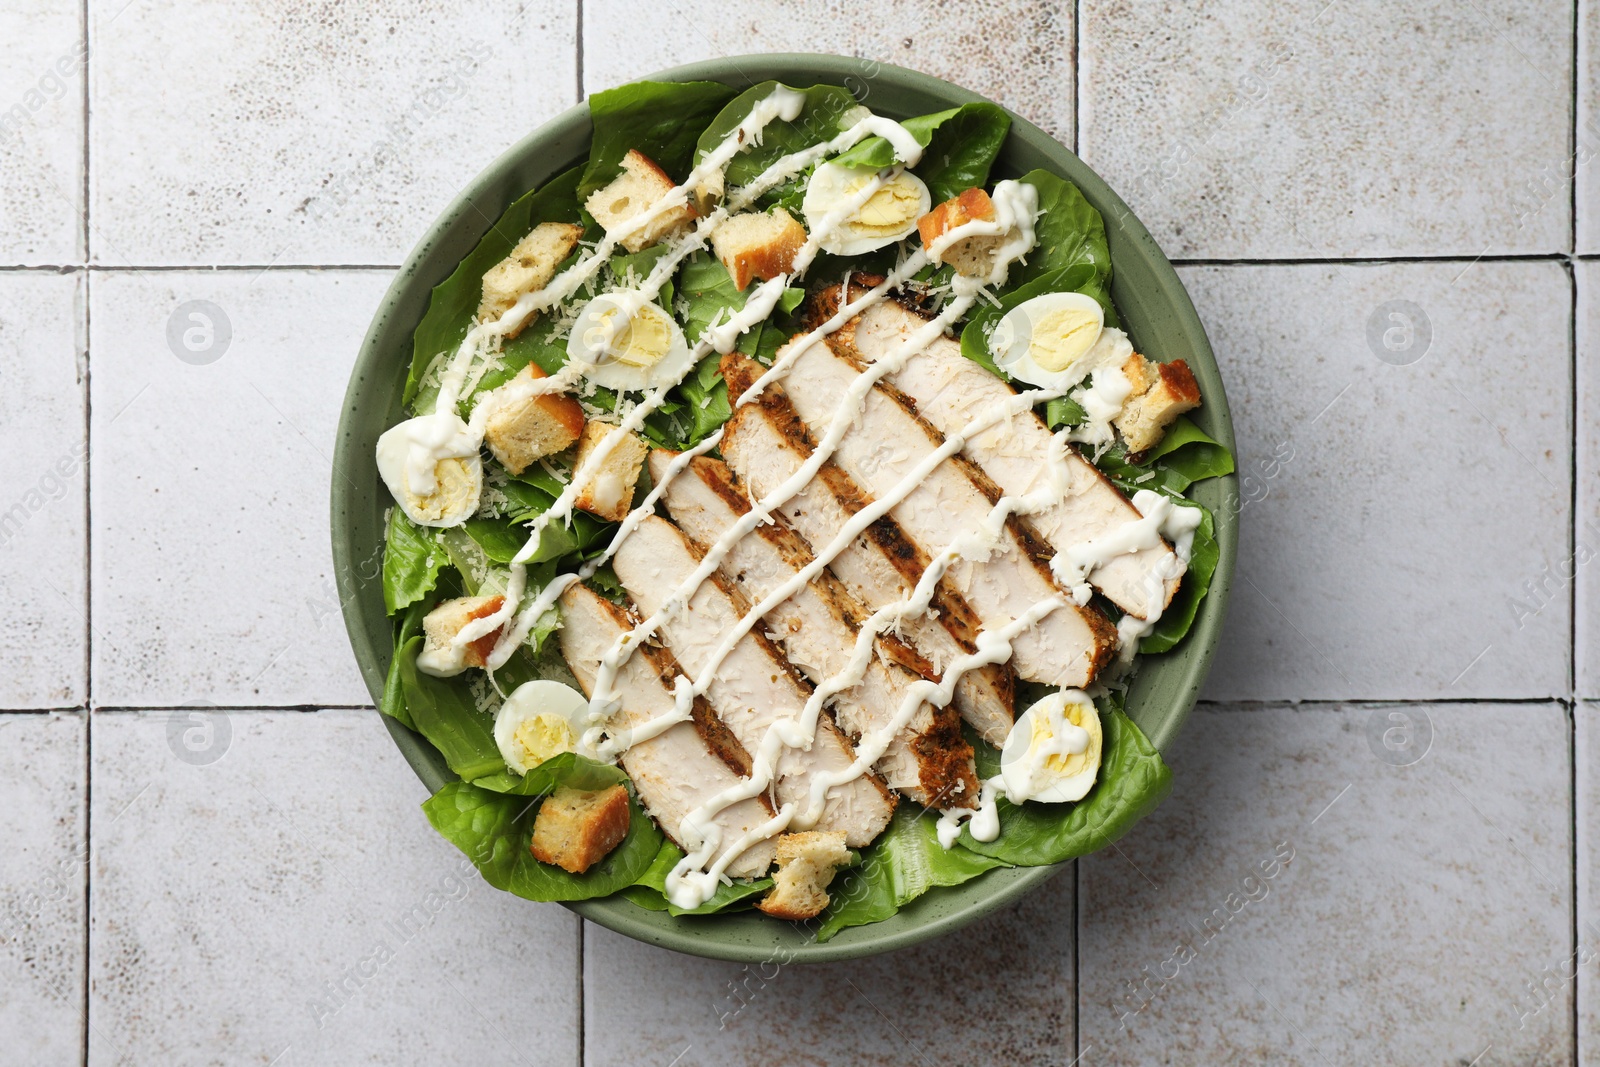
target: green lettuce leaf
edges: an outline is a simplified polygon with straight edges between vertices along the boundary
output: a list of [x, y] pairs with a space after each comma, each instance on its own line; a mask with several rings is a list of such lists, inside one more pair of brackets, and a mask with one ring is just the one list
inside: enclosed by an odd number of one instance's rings
[[763, 878], [750, 881], [738, 881], [721, 885], [713, 896], [697, 908], [683, 909], [671, 904], [665, 896], [665, 879], [672, 869], [684, 856], [684, 852], [669, 841], [664, 841], [660, 850], [651, 864], [634, 886], [625, 891], [629, 899], [651, 910], [665, 910], [674, 916], [712, 914], [742, 903], [753, 902], [752, 898], [765, 894], [772, 885], [772, 878]]
[[[1119, 839], [1132, 825], [1155, 808], [1171, 790], [1171, 772], [1152, 745], [1129, 717], [1106, 701], [1100, 701], [1100, 716], [1104, 739], [1102, 763], [1098, 781], [1084, 799], [1071, 805], [1028, 803], [1018, 806], [1002, 798], [998, 802], [1002, 833], [994, 842], [977, 842], [965, 827], [959, 842], [969, 850], [1017, 866], [1039, 866], [1057, 863], [1092, 852]], [[989, 778], [999, 771], [999, 752], [984, 744], [977, 749], [977, 768], [980, 778]]]
[[946, 851], [937, 840], [935, 816], [903, 803], [886, 830], [864, 854], [862, 866], [837, 875], [829, 891], [832, 902], [821, 918], [816, 940], [826, 941], [845, 928], [882, 921], [932, 888], [962, 884], [994, 868], [1013, 865], [1006, 860], [977, 854], [958, 844]]
[[439, 545], [432, 530], [412, 522], [397, 505], [391, 508], [387, 525], [382, 571], [384, 601], [387, 613], [391, 615], [426, 596], [435, 586], [440, 570], [447, 563], [447, 555]]
[[1140, 652], [1146, 654], [1158, 654], [1170, 650], [1189, 632], [1201, 601], [1207, 593], [1220, 557], [1220, 549], [1215, 537], [1214, 519], [1210, 510], [1194, 504], [1202, 509], [1203, 518], [1194, 535], [1189, 565], [1178, 591], [1150, 633], [1140, 642]]
[[504, 772], [507, 768], [493, 737], [493, 713], [479, 709], [465, 680], [435, 678], [416, 669], [416, 658], [422, 647], [423, 637], [417, 636], [409, 639], [398, 652], [399, 676], [407, 710], [415, 729], [440, 751], [452, 771], [466, 781]]
[[591, 760], [573, 752], [560, 754], [531, 769], [524, 775], [519, 775], [507, 767], [495, 774], [475, 779], [471, 782], [473, 786], [495, 792], [534, 797], [546, 796], [561, 784], [582, 790], [595, 790], [628, 781], [626, 774], [616, 766]]
[[409, 641], [422, 633], [423, 620], [431, 605], [425, 601], [417, 601], [409, 606], [396, 622], [392, 656], [379, 706], [382, 712], [398, 720], [409, 729], [417, 730], [406, 706], [402, 670], [402, 649]]
[[[800, 91], [807, 99], [795, 122], [776, 119], [764, 128], [759, 140], [740, 151], [730, 163], [725, 174], [728, 186], [746, 185], [782, 157], [831, 139], [847, 127], [842, 118], [858, 105], [850, 92], [841, 86], [817, 85]], [[697, 162], [715, 149], [749, 114], [753, 106], [780, 85], [777, 81], [766, 81], [751, 87], [726, 104], [699, 136], [695, 157]]]
[[[934, 180], [947, 184], [961, 180], [962, 173], [975, 173], [985, 176], [1009, 129], [1009, 118], [1003, 110], [990, 103], [973, 103], [939, 112], [907, 119], [900, 123], [924, 150], [923, 160], [913, 170], [928, 181], [921, 168], [926, 165]], [[898, 161], [894, 148], [887, 139], [874, 135], [860, 142], [836, 158], [835, 162], [850, 167], [879, 169], [892, 166]], [[969, 181], [955, 188], [956, 193], [977, 183]], [[948, 198], [935, 196], [935, 201]]]
[[1233, 473], [1235, 469], [1234, 459], [1226, 447], [1208, 436], [1186, 416], [1180, 415], [1168, 428], [1160, 443], [1145, 457], [1144, 464], [1158, 466], [1174, 472], [1186, 479], [1184, 487], [1197, 481]]
[[588, 100], [594, 130], [589, 160], [576, 189], [580, 201], [615, 178], [628, 151], [637, 150], [649, 157], [678, 182], [687, 176], [700, 134], [735, 94], [733, 88], [714, 82], [656, 82], [642, 81], [594, 94]]
[[1093, 282], [1108, 294], [1110, 289], [1111, 261], [1102, 217], [1073, 184], [1048, 171], [1035, 169], [1019, 179], [1034, 186], [1038, 193], [1038, 205], [1042, 213], [1036, 224], [1037, 243], [1025, 262], [1012, 266], [1008, 279], [1008, 291], [1049, 273], [1081, 265], [1088, 268]]
[[[427, 309], [413, 336], [413, 355], [402, 401], [421, 414], [432, 410], [436, 387], [419, 397], [426, 372], [436, 359], [447, 359], [456, 352], [469, 329], [482, 297], [482, 276], [511, 252], [512, 248], [536, 226], [545, 222], [580, 222], [579, 203], [575, 195], [580, 169], [572, 168], [514, 202], [449, 277], [434, 288]], [[555, 368], [547, 364], [558, 355], [564, 363], [564, 348], [555, 349], [551, 337], [552, 325], [543, 318], [517, 338], [505, 343], [499, 381], [509, 377], [535, 358], [547, 372]], [[496, 385], [490, 374], [480, 388]]]
[[[581, 876], [535, 860], [528, 849], [538, 798], [494, 792], [463, 782], [451, 782], [421, 805], [433, 827], [469, 857], [490, 885], [534, 901], [580, 900], [609, 895], [637, 881], [659, 852], [663, 836], [632, 797], [629, 834], [620, 845]], [[573, 768], [574, 781], [582, 778], [584, 771]]]
[[1009, 132], [1011, 118], [1001, 107], [986, 103], [975, 103], [963, 106], [935, 129], [922, 158], [913, 171], [928, 186], [932, 203], [937, 204], [954, 197], [967, 189], [987, 184], [989, 172]]

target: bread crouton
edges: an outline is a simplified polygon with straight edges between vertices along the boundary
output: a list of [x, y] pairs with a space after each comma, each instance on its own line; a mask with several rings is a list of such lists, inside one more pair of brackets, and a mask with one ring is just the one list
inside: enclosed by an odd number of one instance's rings
[[1178, 416], [1199, 406], [1201, 399], [1197, 384], [1185, 361], [1175, 360], [1169, 363], [1157, 363], [1135, 353], [1124, 364], [1122, 369], [1133, 388], [1114, 424], [1124, 439], [1127, 451], [1131, 456], [1143, 453], [1159, 442], [1167, 426]]
[[[621, 162], [622, 173], [609, 184], [591, 194], [584, 206], [609, 234], [655, 205], [675, 187], [675, 183], [653, 160], [636, 150], [630, 150]], [[687, 231], [696, 217], [695, 209], [687, 204], [664, 212], [619, 241], [629, 253], [638, 252], [667, 238]]]
[[974, 222], [995, 222], [996, 211], [990, 196], [982, 188], [969, 188], [957, 196], [940, 204], [919, 219], [918, 226], [923, 245], [934, 264], [952, 264], [960, 274], [986, 278], [992, 271], [994, 253], [1006, 240], [1005, 234], [975, 233], [957, 239], [935, 253], [934, 246], [938, 239], [956, 228]]
[[737, 289], [743, 291], [753, 279], [767, 280], [791, 271], [796, 253], [805, 243], [807, 236], [804, 227], [780, 206], [770, 213], [750, 212], [733, 216], [718, 226], [712, 237], [713, 250], [730, 275]]
[[[629, 513], [633, 496], [648, 450], [642, 439], [632, 434], [624, 434], [622, 439], [614, 444], [596, 474], [581, 487], [575, 503], [576, 507], [610, 521], [621, 521]], [[618, 428], [613, 424], [591, 421], [584, 426], [579, 440], [574, 472], [580, 471], [597, 448]]]
[[616, 848], [627, 837], [630, 821], [629, 794], [621, 784], [597, 791], [586, 791], [560, 786], [542, 803], [536, 815], [529, 849], [536, 860], [558, 866], [572, 874], [582, 874]]
[[494, 614], [502, 605], [504, 597], [496, 596], [462, 597], [444, 601], [435, 606], [423, 620], [425, 641], [417, 660], [417, 668], [434, 677], [449, 677], [459, 674], [469, 667], [482, 667], [500, 636], [500, 628], [462, 646], [453, 646], [453, 639], [471, 621]]
[[722, 201], [725, 195], [725, 178], [723, 172], [714, 170], [701, 179], [690, 191], [690, 199], [698, 215], [702, 217], [711, 213]]
[[795, 921], [813, 918], [829, 905], [830, 899], [826, 891], [837, 869], [849, 863], [851, 854], [845, 846], [845, 831], [810, 831], [779, 836], [776, 845], [776, 869], [773, 889], [756, 905], [760, 910], [776, 917]]
[[[522, 295], [544, 288], [554, 276], [557, 266], [574, 250], [584, 230], [579, 225], [551, 222], [538, 225], [517, 244], [508, 256], [484, 274], [481, 302], [477, 314], [480, 321], [494, 321], [513, 307]], [[517, 330], [506, 333], [508, 338], [514, 337], [535, 318], [530, 315]]]
[[[570, 447], [581, 435], [585, 422], [582, 406], [573, 397], [548, 393], [493, 402], [495, 406], [485, 425], [485, 441], [493, 454], [513, 475], [519, 474], [537, 460]], [[517, 376], [490, 395], [501, 394], [516, 388], [516, 383], [544, 378], [546, 374], [537, 365], [530, 363]]]

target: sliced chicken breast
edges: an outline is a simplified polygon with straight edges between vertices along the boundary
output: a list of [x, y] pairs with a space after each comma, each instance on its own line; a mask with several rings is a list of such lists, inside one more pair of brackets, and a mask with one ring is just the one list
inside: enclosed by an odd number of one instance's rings
[[[697, 701], [692, 722], [678, 723], [655, 737], [634, 744], [619, 758], [646, 811], [674, 843], [684, 847], [677, 830], [687, 814], [748, 776], [750, 757], [703, 701]], [[599, 662], [618, 638], [638, 622], [627, 611], [579, 584], [561, 594], [562, 626], [559, 632], [562, 654], [586, 694], [592, 696]], [[681, 672], [667, 651], [645, 646], [632, 655], [618, 672], [615, 682], [621, 705], [606, 725], [614, 734], [675, 712], [673, 681]], [[715, 816], [725, 849], [771, 818], [773, 813], [765, 795], [735, 802]], [[750, 846], [727, 869], [732, 878], [752, 878], [764, 875], [774, 859], [775, 843], [769, 839]]]
[[[811, 689], [793, 670], [776, 645], [757, 628], [740, 638], [715, 672], [706, 693], [709, 704], [747, 751], [755, 754], [773, 723], [800, 720]], [[700, 554], [683, 532], [666, 520], [652, 514], [639, 525], [614, 557], [613, 567], [625, 589], [645, 613], [659, 613], [676, 590], [699, 566]], [[697, 677], [706, 670], [717, 647], [750, 607], [720, 575], [712, 574], [661, 627], [658, 634], [685, 670]], [[807, 809], [812, 779], [817, 773], [845, 771], [855, 760], [854, 749], [824, 712], [819, 717], [815, 738], [809, 750], [781, 747], [776, 768], [775, 794], [778, 805], [795, 804], [799, 812]], [[895, 805], [880, 779], [869, 771], [851, 781], [830, 788], [818, 830], [843, 830], [852, 848], [870, 844], [886, 826]]]
[[[808, 433], [788, 407], [756, 403], [739, 408], [726, 425], [720, 450], [754, 498], [769, 495], [798, 471], [812, 452]], [[887, 515], [848, 545], [828, 565], [856, 600], [871, 612], [909, 597], [929, 561]], [[826, 462], [816, 478], [776, 512], [812, 546], [828, 545], [850, 518], [871, 501], [837, 466]], [[947, 580], [941, 583], [928, 614], [905, 621], [899, 633], [926, 659], [937, 677], [954, 658], [973, 651], [979, 620]], [[1002, 746], [1013, 722], [1014, 682], [1009, 665], [999, 664], [964, 673], [957, 683], [953, 702], [964, 719], [991, 745]], [[738, 383], [729, 378], [730, 391], [740, 391]], [[752, 374], [761, 368], [747, 365]]]
[[[880, 384], [867, 391], [860, 417], [832, 457], [840, 468], [875, 498], [887, 495], [943, 444], [942, 437], [897, 394]], [[1066, 596], [1053, 580], [1044, 551], [1013, 517], [1007, 520], [987, 560], [956, 559], [947, 574], [979, 616], [986, 631], [1001, 629], [1049, 598]], [[1020, 678], [1061, 687], [1081, 687], [1091, 683], [1116, 650], [1116, 629], [1094, 609], [1067, 603], [1046, 615], [1012, 642], [1012, 664]], [[931, 469], [889, 512], [901, 528], [932, 556], [981, 528], [999, 495], [997, 488], [963, 457], [953, 456]], [[768, 389], [776, 397], [781, 393], [817, 439], [824, 435], [861, 368], [819, 340], [794, 353], [782, 389]], [[724, 358], [724, 367], [740, 358], [737, 354]]]
[[[952, 434], [1016, 393], [1009, 385], [962, 355], [958, 341], [942, 334], [886, 379], [915, 403], [918, 413], [943, 434]], [[1027, 515], [1024, 520], [1057, 552], [1104, 536], [1141, 517], [1127, 497], [1071, 445], [1067, 445], [1065, 470], [1066, 491], [1059, 504]], [[968, 439], [963, 450], [1007, 495], [1020, 496], [1051, 489], [1051, 472], [1046, 460], [1052, 453], [1052, 433], [1035, 412], [1027, 409]], [[1167, 543], [1116, 557], [1089, 574], [1090, 583], [1121, 609], [1142, 619], [1164, 609], [1179, 586], [1183, 568]], [[926, 325], [926, 319], [901, 304], [885, 300], [867, 309], [828, 340], [836, 349], [868, 364], [899, 348], [914, 331]], [[837, 285], [819, 295], [819, 314], [831, 317], [841, 293]]]
[[[971, 746], [961, 736], [959, 716], [953, 706], [938, 709], [920, 701], [912, 718], [896, 733], [874, 766], [889, 786], [930, 807], [969, 806], [978, 789]], [[765, 634], [781, 645], [789, 661], [817, 685], [848, 670], [865, 612], [834, 575], [824, 569], [763, 617]], [[726, 463], [700, 456], [668, 484], [663, 500], [679, 528], [702, 547], [711, 544], [750, 510], [749, 502]], [[901, 710], [919, 676], [903, 665], [912, 654], [892, 638], [881, 638], [858, 683], [837, 693], [829, 702], [839, 726], [854, 738], [879, 731]], [[751, 604], [765, 600], [815, 560], [807, 543], [779, 519], [762, 525], [736, 543], [719, 567]], [[675, 453], [657, 449], [651, 456], [651, 475], [661, 485]]]

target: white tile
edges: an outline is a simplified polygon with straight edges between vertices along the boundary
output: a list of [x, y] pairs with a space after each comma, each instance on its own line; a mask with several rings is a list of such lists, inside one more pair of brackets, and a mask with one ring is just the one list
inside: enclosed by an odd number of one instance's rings
[[519, 138], [576, 100], [574, 6], [498, 0], [419, 4], [399, 2], [303, 8], [255, 7], [214, 0], [184, 5], [162, 0], [93, 0], [92, 156], [95, 259], [106, 264], [296, 264], [397, 263], [464, 184]]
[[[871, 107], [872, 62], [902, 66], [940, 77], [999, 102], [1070, 144], [1073, 133], [1072, 94], [1072, 6], [1001, 0], [981, 0], [963, 5], [959, 18], [934, 0], [892, 0], [865, 18], [860, 8], [837, 1], [803, 4], [766, 0], [740, 5], [735, 16], [725, 6], [703, 0], [654, 5], [621, 0], [589, 0], [584, 6], [584, 77], [586, 93], [604, 90], [666, 67], [720, 57], [773, 52], [822, 52], [863, 58], [857, 82], [866, 89], [865, 103]], [[755, 59], [745, 72], [753, 82], [771, 77]]]
[[0, 39], [6, 42], [6, 62], [0, 66], [0, 219], [0, 264], [68, 264], [82, 261], [84, 40], [79, 0], [14, 0], [0, 9]]
[[1397, 699], [1564, 696], [1569, 692], [1570, 580], [1558, 577], [1569, 556], [1571, 444], [1569, 322], [1572, 286], [1563, 266], [1550, 262], [1206, 267], [1182, 271], [1223, 369], [1239, 442], [1241, 543], [1226, 635], [1206, 691], [1214, 699]]
[[455, 849], [433, 832], [417, 806], [427, 794], [388, 739], [376, 712], [245, 712], [177, 719], [158, 713], [95, 713], [93, 725], [93, 877], [91, 919], [91, 1064], [187, 1062], [304, 1064], [486, 1062], [571, 1065], [577, 1061], [577, 920], [560, 907], [518, 900], [486, 886]]
[[[1080, 861], [1080, 1029], [1095, 1064], [1266, 1062], [1278, 1064], [1382, 1063], [1572, 1064], [1572, 982], [1554, 977], [1573, 957], [1568, 712], [1559, 704], [1201, 708], [1173, 753], [1174, 791], [1162, 808], [1109, 852]], [[1423, 721], [1431, 723], [1431, 747], [1423, 747]]]
[[7, 605], [0, 633], [0, 708], [72, 707], [86, 700], [85, 485], [84, 391], [80, 367], [84, 280], [82, 274], [0, 272], [0, 439], [8, 470], [0, 494], [0, 599]]
[[1575, 664], [1576, 685], [1580, 696], [1600, 698], [1600, 413], [1600, 316], [1600, 260], [1579, 260], [1574, 263], [1577, 281], [1577, 392], [1578, 430], [1576, 446], [1578, 511], [1574, 523], [1573, 557], [1570, 569], [1576, 573]]
[[1593, 0], [1579, 0], [1578, 75], [1574, 167], [1576, 185], [1575, 200], [1577, 210], [1576, 241], [1577, 252], [1588, 254], [1600, 253], [1600, 67], [1600, 5]]
[[[97, 706], [170, 706], [198, 700], [217, 705], [361, 704], [371, 701], [354, 665], [339, 609], [328, 532], [330, 460], [346, 379], [364, 331], [388, 280], [386, 272], [244, 272], [96, 274], [92, 315], [94, 696]], [[205, 323], [189, 315], [214, 317], [207, 348]]]
[[677, 1067], [714, 1067], [734, 1063], [857, 1065], [1003, 1062], [1018, 1065], [1065, 1064], [1073, 1059], [1073, 889], [1068, 871], [1011, 908], [925, 946], [858, 961], [802, 966], [762, 963], [745, 965], [705, 960], [653, 948], [590, 924], [585, 947], [585, 1014], [587, 1062], [599, 1064], [673, 1064]]
[[1493, 254], [1564, 251], [1570, 248], [1571, 2], [1496, 0], [1459, 4], [1435, 2], [1401, 12], [1379, 0], [1316, 0], [1296, 5], [1244, 0], [1219, 7], [1089, 0], [1082, 5], [1079, 137], [1085, 159], [1119, 191], [1171, 256], [1211, 258]]
[[1600, 1051], [1600, 846], [1600, 740], [1600, 702], [1579, 703], [1576, 709], [1575, 757], [1576, 761], [1577, 899], [1578, 931], [1577, 984], [1579, 1063], [1591, 1063]]
[[81, 714], [0, 714], [0, 808], [6, 812], [0, 862], [0, 1033], [4, 1035], [8, 1061], [34, 1064], [80, 1062], [83, 1026], [83, 931], [85, 832], [84, 764], [85, 720]]

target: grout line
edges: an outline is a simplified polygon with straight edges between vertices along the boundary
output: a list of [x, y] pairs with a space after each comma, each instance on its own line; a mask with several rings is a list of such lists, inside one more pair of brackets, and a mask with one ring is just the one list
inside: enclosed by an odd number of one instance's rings
[[578, 925], [576, 964], [577, 996], [577, 1013], [578, 1017], [576, 1049], [578, 1067], [586, 1067], [586, 1010], [585, 987], [586, 983], [585, 962], [585, 954], [587, 923], [583, 917], [577, 915]]
[[401, 269], [400, 264], [358, 263], [308, 264], [301, 263], [256, 265], [252, 264], [164, 264], [158, 265], [89, 263], [85, 264], [0, 264], [0, 272], [36, 272], [65, 274], [80, 271], [95, 273], [223, 272], [298, 272], [321, 271], [395, 271]]
[[[1574, 950], [1573, 958], [1577, 959], [1582, 946], [1580, 938], [1579, 901], [1580, 886], [1579, 857], [1578, 779], [1577, 770], [1579, 755], [1577, 728], [1579, 709], [1575, 704], [1572, 710], [1569, 734], [1569, 822], [1571, 870], [1570, 900], [1571, 944]], [[1580, 1006], [1584, 980], [1582, 967], [1574, 967], [1571, 1003], [1571, 1014], [1573, 1063], [1582, 1063], [1581, 1050]]]
[[82, 39], [84, 47], [81, 86], [82, 110], [82, 170], [81, 181], [82, 255], [86, 264], [93, 259], [91, 246], [90, 191], [91, 145], [90, 70], [90, 21], [89, 0], [81, 0], [80, 8]]
[[1205, 698], [1196, 701], [1196, 706], [1217, 709], [1233, 708], [1245, 712], [1260, 710], [1292, 709], [1315, 706], [1340, 706], [1354, 708], [1405, 706], [1539, 705], [1556, 704], [1571, 706], [1578, 698], [1566, 695], [1549, 696], [1428, 698], [1394, 698], [1372, 697], [1348, 698], [1333, 697], [1255, 698], [1233, 700]]
[[92, 834], [92, 766], [93, 762], [92, 719], [85, 713], [84, 720], [84, 782], [83, 799], [84, 827], [83, 846], [82, 963], [83, 969], [82, 992], [82, 1066], [88, 1067], [89, 1060], [91, 995], [91, 927], [92, 919], [91, 902], [93, 863]]
[[1072, 964], [1073, 990], [1071, 1015], [1073, 1039], [1074, 1063], [1082, 1059], [1081, 1007], [1083, 996], [1080, 960], [1080, 941], [1082, 930], [1081, 914], [1082, 876], [1081, 865], [1078, 857], [1072, 860], [1073, 868], [1073, 921]]
[[1266, 257], [1244, 258], [1173, 258], [1168, 262], [1177, 267], [1248, 266], [1379, 265], [1418, 263], [1422, 264], [1443, 263], [1544, 262], [1569, 262], [1575, 257], [1565, 252], [1543, 253], [1508, 253], [1497, 255], [1472, 256], [1451, 254], [1439, 255], [1404, 255], [1369, 257]]
[[267, 713], [280, 712], [313, 714], [325, 711], [353, 710], [362, 711], [377, 711], [376, 705], [322, 704], [298, 705], [237, 705], [227, 704], [198, 709], [193, 705], [159, 704], [155, 705], [121, 706], [94, 706], [90, 710], [92, 714], [136, 714], [152, 712], [190, 712], [202, 710], [230, 713]]
[[1082, 128], [1080, 109], [1081, 87], [1081, 40], [1082, 6], [1081, 0], [1074, 0], [1071, 52], [1072, 72], [1072, 103], [1071, 107], [1073, 138], [1072, 152], [1081, 159]]
[[584, 13], [584, 5], [583, 0], [575, 0], [575, 63], [576, 97], [575, 103], [581, 103], [585, 98]]
[[1585, 0], [1573, 4], [1572, 21], [1572, 61], [1570, 130], [1568, 163], [1569, 171], [1569, 251], [1575, 255], [1578, 247], [1578, 133], [1582, 108], [1580, 92], [1580, 57], [1584, 52], [1581, 31], [1582, 10], [1585, 6]]

